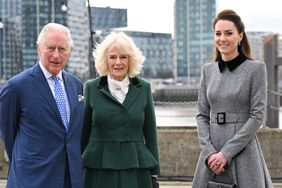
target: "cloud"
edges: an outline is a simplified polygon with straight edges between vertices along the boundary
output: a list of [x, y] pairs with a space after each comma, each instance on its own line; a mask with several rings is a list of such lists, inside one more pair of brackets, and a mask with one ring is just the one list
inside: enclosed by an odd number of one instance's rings
[[[129, 29], [152, 32], [173, 33], [174, 21], [174, 14], [173, 10], [174, 6], [174, 0], [142, 0], [137, 1], [131, 0], [91, 0], [91, 5], [104, 7], [109, 6], [113, 8], [124, 8], [128, 9], [128, 23]], [[216, 0], [217, 6], [217, 12], [227, 8], [232, 9], [238, 13], [242, 19], [245, 25], [247, 31], [269, 31], [278, 32], [282, 33], [282, 13], [280, 4], [280, 0]]]
[[218, 12], [222, 10], [227, 8], [232, 9], [237, 12], [243, 21], [245, 25], [247, 31], [265, 31], [282, 32], [282, 14], [281, 10], [280, 1], [274, 0], [221, 0], [217, 0], [217, 2]]

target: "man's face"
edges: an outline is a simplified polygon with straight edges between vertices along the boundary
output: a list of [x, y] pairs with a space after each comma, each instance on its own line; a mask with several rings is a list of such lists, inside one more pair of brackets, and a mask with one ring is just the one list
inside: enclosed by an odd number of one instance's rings
[[53, 75], [57, 75], [64, 67], [71, 53], [72, 49], [69, 45], [68, 42], [67, 34], [62, 31], [54, 29], [46, 33], [46, 37], [42, 44], [38, 44], [37, 47], [40, 60], [43, 65], [47, 70], [47, 71]]

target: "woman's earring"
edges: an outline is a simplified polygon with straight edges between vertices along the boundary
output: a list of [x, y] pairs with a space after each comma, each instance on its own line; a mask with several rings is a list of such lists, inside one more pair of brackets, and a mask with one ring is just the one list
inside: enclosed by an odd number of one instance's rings
[[242, 45], [241, 44], [240, 40], [238, 43], [238, 46]]

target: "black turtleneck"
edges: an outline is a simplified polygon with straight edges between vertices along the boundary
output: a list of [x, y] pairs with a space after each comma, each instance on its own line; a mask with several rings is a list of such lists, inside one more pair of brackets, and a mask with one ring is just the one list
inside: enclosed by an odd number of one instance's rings
[[220, 56], [219, 62], [218, 60], [218, 64], [220, 72], [223, 72], [226, 67], [228, 68], [231, 73], [234, 70], [248, 58], [242, 53], [238, 53], [240, 54], [235, 58], [229, 61], [224, 61]]

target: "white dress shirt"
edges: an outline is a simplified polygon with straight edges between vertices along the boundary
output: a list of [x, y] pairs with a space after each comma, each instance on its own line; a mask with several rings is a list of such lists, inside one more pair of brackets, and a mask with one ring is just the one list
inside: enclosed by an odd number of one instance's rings
[[127, 76], [122, 80], [120, 81], [112, 79], [110, 75], [108, 73], [107, 78], [108, 84], [110, 93], [122, 104], [128, 92], [129, 88], [130, 81], [129, 80], [128, 76]]
[[[39, 60], [39, 64], [41, 69], [42, 70], [45, 77], [48, 83], [54, 97], [55, 99], [54, 83], [53, 79], [51, 78], [53, 75], [47, 71], [47, 70]], [[64, 91], [66, 106], [67, 110], [67, 114], [68, 122], [70, 121], [70, 108], [68, 98], [64, 84], [62, 72], [61, 70], [56, 76], [58, 77], [61, 85]]]

